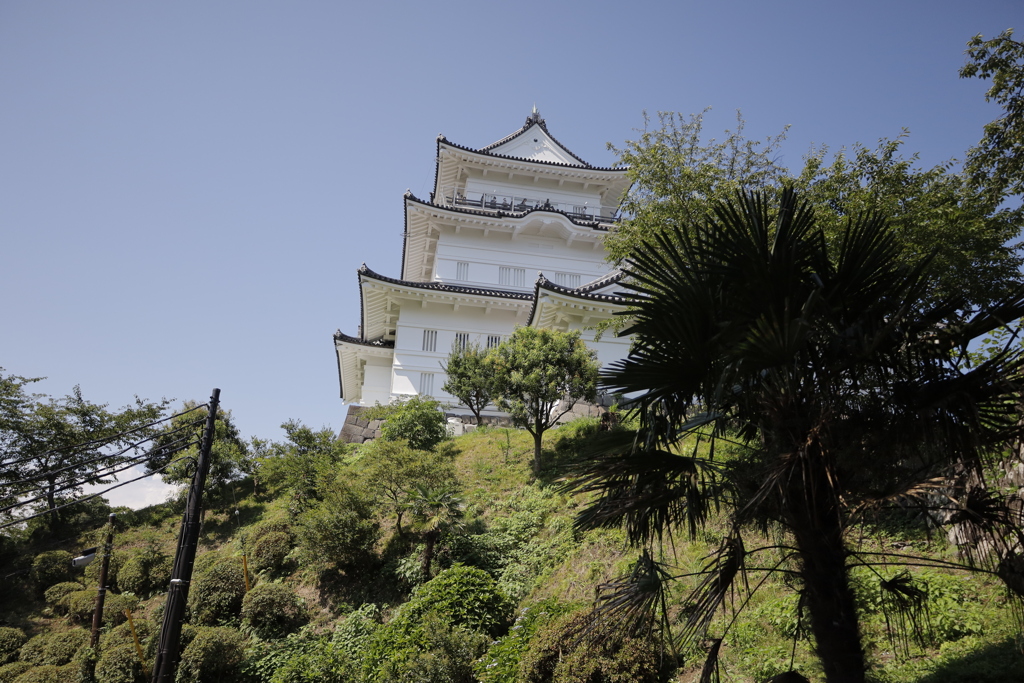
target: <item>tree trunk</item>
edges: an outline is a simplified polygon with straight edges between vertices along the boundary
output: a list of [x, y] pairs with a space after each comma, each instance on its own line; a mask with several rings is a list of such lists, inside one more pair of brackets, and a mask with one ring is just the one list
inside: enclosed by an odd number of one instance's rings
[[534, 442], [534, 448], [533, 473], [535, 477], [539, 475], [541, 464], [542, 436], [543, 432], [538, 430], [533, 432]]
[[838, 498], [825, 462], [827, 458], [819, 449], [819, 445], [813, 439], [801, 460], [803, 472], [795, 472], [791, 478], [792, 484], [788, 491], [790, 523], [801, 560], [801, 574], [804, 585], [804, 602], [809, 614], [817, 652], [828, 683], [863, 683], [865, 679], [865, 659], [860, 637], [858, 618], [846, 568], [846, 553]]
[[424, 582], [430, 580], [430, 569], [436, 541], [440, 531], [435, 530], [427, 533], [425, 537], [425, 545], [422, 558], [421, 569]]

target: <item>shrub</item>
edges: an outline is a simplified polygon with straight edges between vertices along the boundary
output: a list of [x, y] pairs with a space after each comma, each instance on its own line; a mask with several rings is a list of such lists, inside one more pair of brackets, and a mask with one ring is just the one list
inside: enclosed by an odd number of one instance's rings
[[66, 614], [68, 610], [68, 602], [70, 594], [74, 592], [84, 590], [85, 586], [77, 582], [71, 581], [56, 584], [47, 589], [44, 594], [46, 603], [51, 607], [56, 614]]
[[[120, 591], [119, 580], [119, 570], [126, 558], [125, 553], [120, 551], [112, 551], [111, 555], [108, 561], [107, 586], [110, 589]], [[99, 575], [102, 564], [101, 549], [99, 549], [95, 560], [85, 567], [84, 575], [87, 581], [87, 586], [98, 586], [99, 582]]]
[[373, 560], [373, 549], [380, 536], [380, 527], [375, 517], [373, 506], [365, 495], [341, 483], [325, 500], [299, 517], [297, 527], [298, 542], [304, 556], [314, 566], [332, 565], [345, 570], [351, 570], [367, 566]]
[[74, 629], [68, 631], [51, 633], [45, 642], [43, 650], [43, 661], [38, 663], [60, 666], [67, 664], [72, 661], [78, 651], [90, 641], [90, 634], [83, 629]]
[[169, 556], [150, 550], [134, 556], [124, 562], [119, 569], [118, 576], [118, 585], [121, 591], [129, 591], [143, 597], [165, 590], [169, 582], [173, 563]]
[[178, 672], [178, 680], [190, 683], [229, 683], [240, 679], [245, 649], [245, 639], [239, 632], [229, 628], [209, 627], [196, 629], [196, 635], [182, 652]]
[[62, 683], [58, 667], [54, 665], [44, 665], [29, 668], [23, 673], [14, 679], [14, 683]]
[[593, 681], [612, 683], [660, 683], [675, 665], [673, 658], [663, 653], [658, 644], [649, 636], [631, 637], [625, 634], [609, 633], [602, 637], [588, 636], [585, 632], [590, 616], [586, 613], [577, 612], [557, 619], [538, 630], [521, 659], [518, 680], [524, 683], [589, 683]]
[[142, 667], [133, 644], [122, 644], [111, 647], [105, 647], [95, 669], [95, 683], [145, 683], [145, 678]]
[[298, 629], [306, 619], [306, 615], [298, 597], [292, 590], [282, 584], [266, 583], [257, 586], [243, 597], [242, 612], [243, 624], [259, 637], [265, 639], [280, 638]]
[[516, 683], [521, 659], [536, 632], [552, 620], [578, 608], [551, 598], [532, 605], [528, 608], [522, 610], [507, 634], [488, 649], [486, 653], [474, 666], [478, 679], [483, 683]]
[[[438, 401], [418, 396], [413, 396], [406, 400], [381, 409], [386, 418], [381, 427], [382, 438], [387, 441], [407, 440], [412, 448], [419, 450], [432, 450], [435, 446], [449, 437], [447, 419]], [[370, 414], [375, 414], [371, 408]]]
[[234, 620], [238, 618], [245, 593], [245, 583], [240, 558], [230, 558], [219, 562], [194, 579], [188, 598], [188, 610], [194, 624], [213, 625], [226, 620]]
[[51, 635], [50, 633], [42, 633], [31, 638], [20, 648], [19, 660], [34, 665], [41, 665], [45, 663], [45, 651], [46, 643]]
[[377, 630], [369, 640], [365, 649], [364, 661], [366, 677], [373, 681], [388, 681], [418, 673], [431, 672], [429, 680], [445, 681], [444, 675], [456, 676], [460, 680], [471, 680], [471, 662], [483, 653], [482, 644], [502, 631], [511, 608], [509, 601], [495, 586], [493, 579], [482, 570], [458, 565], [440, 573], [437, 577], [417, 588], [408, 602], [399, 608], [392, 620]]
[[208, 551], [198, 555], [195, 559], [193, 566], [193, 579], [205, 573], [217, 564], [226, 558], [217, 551]]
[[21, 629], [10, 627], [0, 627], [0, 665], [4, 665], [17, 659], [19, 651], [26, 641], [26, 637], [24, 633]]
[[0, 666], [0, 683], [11, 683], [28, 670], [32, 668], [32, 665], [26, 662], [13, 662]]
[[[134, 644], [129, 623], [127, 621], [101, 635], [100, 644], [100, 649], [103, 653], [110, 648], [125, 645]], [[146, 641], [158, 632], [158, 627], [151, 620], [134, 618], [134, 625], [141, 644], [145, 645]]]
[[245, 542], [249, 544], [254, 544], [264, 536], [271, 533], [283, 533], [288, 534], [291, 538], [291, 526], [286, 520], [270, 520], [266, 521], [262, 521], [249, 527], [245, 536]]
[[284, 566], [286, 558], [292, 547], [292, 539], [289, 533], [281, 531], [272, 531], [259, 537], [252, 546], [250, 557], [250, 565], [253, 571], [258, 572], [264, 571], [275, 572], [279, 570]]
[[409, 616], [415, 618], [428, 612], [435, 611], [448, 617], [453, 625], [464, 626], [495, 636], [504, 631], [513, 607], [506, 596], [500, 592], [491, 576], [479, 568], [457, 565], [440, 573], [430, 581], [418, 587], [405, 607]]
[[35, 557], [32, 564], [32, 576], [41, 593], [55, 584], [70, 581], [73, 575], [73, 568], [71, 564], [73, 557], [69, 552], [61, 550], [42, 552]]
[[[79, 623], [91, 623], [97, 593], [96, 589], [87, 589], [70, 593], [66, 599], [68, 607], [68, 616], [71, 621]], [[136, 596], [128, 595], [121, 595], [107, 591], [105, 595], [103, 613], [103, 625], [108, 626], [115, 626], [125, 621], [124, 610], [134, 610], [139, 601]]]

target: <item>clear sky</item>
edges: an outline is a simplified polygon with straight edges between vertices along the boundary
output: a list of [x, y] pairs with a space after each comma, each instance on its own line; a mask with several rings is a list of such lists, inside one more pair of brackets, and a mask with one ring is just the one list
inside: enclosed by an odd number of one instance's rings
[[957, 79], [966, 40], [1024, 24], [1021, 0], [699, 1], [356, 2], [184, 0], [170, 2], [1, 0], [0, 5], [0, 366], [17, 375], [49, 377], [37, 390], [62, 396], [78, 383], [87, 399], [119, 406], [138, 396], [204, 400], [217, 386], [245, 436], [281, 439], [280, 422], [292, 418], [338, 430], [344, 420], [331, 333], [336, 329], [355, 335], [360, 311], [355, 269], [363, 262], [384, 275], [400, 275], [403, 191], [428, 198], [434, 171], [435, 138], [440, 131], [457, 144], [481, 147], [519, 128], [535, 103], [555, 137], [593, 165], [611, 165], [615, 159], [604, 145], [631, 138], [644, 110], [694, 113], [711, 106], [706, 129], [712, 135], [733, 124], [736, 109], [742, 109], [751, 137], [764, 137], [790, 125], [783, 161], [796, 169], [811, 143], [837, 148], [912, 131], [906, 148], [930, 165], [963, 155], [999, 111], [983, 99], [986, 83]]

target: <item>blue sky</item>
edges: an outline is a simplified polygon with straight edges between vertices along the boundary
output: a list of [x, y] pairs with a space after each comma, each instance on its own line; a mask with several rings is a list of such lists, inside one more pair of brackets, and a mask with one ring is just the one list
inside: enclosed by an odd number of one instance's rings
[[642, 122], [642, 111], [698, 112], [711, 105], [706, 130], [711, 136], [734, 123], [735, 109], [742, 109], [751, 137], [765, 137], [791, 125], [782, 161], [796, 169], [811, 143], [837, 148], [912, 131], [906, 147], [929, 165], [962, 155], [999, 111], [983, 100], [984, 82], [958, 80], [965, 42], [976, 33], [989, 37], [1024, 22], [1024, 5], [1018, 1], [706, 2], [379, 2], [375, 3], [222, 1], [158, 3], [3, 0], [0, 10], [0, 364], [14, 374], [49, 377], [38, 390], [61, 396], [78, 383], [88, 399], [122, 406], [134, 396], [204, 400], [216, 385], [245, 435], [281, 438], [280, 423], [291, 418], [338, 429], [343, 419], [331, 334], [337, 328], [354, 335], [360, 310], [355, 272], [362, 261], [380, 273], [398, 275], [403, 224], [401, 195], [407, 189], [427, 198], [434, 169], [435, 136], [441, 131], [455, 143], [481, 147], [519, 128], [535, 102], [555, 137], [592, 164], [613, 164], [606, 142], [623, 143]]

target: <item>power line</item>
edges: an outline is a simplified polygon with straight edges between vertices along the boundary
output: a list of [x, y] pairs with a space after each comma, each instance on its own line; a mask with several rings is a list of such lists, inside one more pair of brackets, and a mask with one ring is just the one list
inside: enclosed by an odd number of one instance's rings
[[[0, 462], [0, 466], [7, 467], [42, 458], [48, 455], [58, 453], [69, 450], [78, 449], [93, 445], [100, 447], [107, 445], [120, 438], [151, 428], [168, 421], [208, 407], [208, 404], [202, 404], [181, 412], [116, 434], [87, 441], [77, 444], [61, 447], [16, 460]], [[202, 422], [202, 418], [188, 424], [194, 426]]]
[[[106, 467], [88, 476], [81, 480], [70, 483], [58, 488], [47, 494], [42, 494], [34, 498], [22, 501], [4, 508], [0, 508], [0, 514], [46, 498], [50, 495], [79, 487], [85, 484], [96, 482], [103, 478], [131, 468], [153, 457], [155, 452], [150, 452], [129, 460]], [[185, 447], [199, 443], [185, 438], [176, 443], [182, 443], [182, 447], [170, 452], [182, 451]], [[108, 469], [124, 462], [128, 462], [128, 464], [117, 469]], [[31, 489], [14, 495], [23, 495], [37, 489]], [[164, 448], [161, 447], [161, 455]]]
[[65, 508], [80, 504], [103, 495], [114, 489], [154, 475], [166, 469], [172, 465], [185, 460], [196, 460], [191, 456], [184, 456], [173, 461], [162, 467], [141, 476], [114, 485], [104, 490], [77, 500], [25, 517], [0, 525], [0, 530], [25, 522], [38, 517], [52, 513]]

